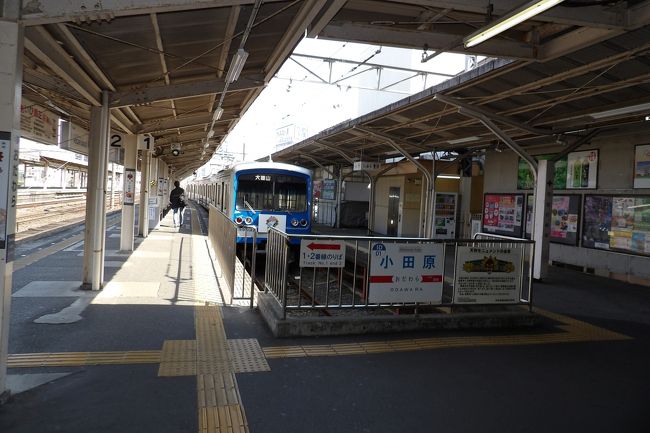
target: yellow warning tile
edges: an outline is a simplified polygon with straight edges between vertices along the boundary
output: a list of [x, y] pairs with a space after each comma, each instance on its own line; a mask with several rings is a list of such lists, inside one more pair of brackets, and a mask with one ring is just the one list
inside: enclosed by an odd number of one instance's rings
[[197, 344], [196, 340], [166, 340], [163, 344], [163, 348], [161, 354], [161, 362], [192, 362], [197, 360]]
[[199, 409], [199, 433], [241, 433], [248, 432], [248, 427], [246, 422], [240, 405], [232, 405], [228, 406], [208, 407]]
[[301, 346], [275, 346], [277, 347], [272, 347], [262, 348], [263, 352], [267, 359], [270, 358], [295, 357], [303, 357], [307, 355]]
[[307, 356], [334, 356], [337, 354], [330, 345], [313, 345], [311, 346], [302, 346], [304, 351]]
[[188, 376], [193, 376], [197, 374], [197, 366], [195, 361], [187, 362], [180, 362], [161, 362], [159, 368], [158, 373], [158, 377]]
[[335, 352], [340, 355], [347, 355], [366, 354], [365, 349], [358, 344], [337, 344], [332, 346]]
[[207, 407], [235, 405], [240, 403], [239, 395], [237, 389], [236, 380], [234, 374], [230, 373], [206, 375], [197, 375], [197, 381], [198, 403], [199, 407]]

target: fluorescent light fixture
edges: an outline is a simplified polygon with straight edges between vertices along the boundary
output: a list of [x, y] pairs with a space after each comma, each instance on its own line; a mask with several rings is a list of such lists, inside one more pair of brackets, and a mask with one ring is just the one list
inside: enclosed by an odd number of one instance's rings
[[513, 10], [497, 20], [471, 34], [463, 39], [464, 45], [467, 48], [477, 45], [515, 26], [520, 23], [529, 19], [555, 6], [564, 0], [533, 0]]
[[458, 175], [441, 174], [437, 176], [438, 178], [449, 179], [460, 179], [460, 176]]
[[448, 140], [447, 143], [452, 144], [460, 144], [474, 141], [479, 140], [479, 137], [477, 136], [469, 136], [471, 137], [466, 137], [452, 140]]
[[645, 103], [624, 107], [618, 108], [590, 114], [588, 116], [593, 118], [598, 119], [639, 112], [646, 111], [646, 110], [650, 111], [650, 103]]
[[217, 107], [214, 112], [213, 115], [213, 122], [215, 122], [220, 119], [224, 111], [222, 107]]
[[237, 80], [243, 68], [249, 54], [248, 52], [241, 48], [239, 48], [233, 57], [228, 72], [227, 72], [225, 80], [227, 84], [231, 84]]
[[207, 135], [207, 139], [211, 139], [214, 135], [215, 134], [214, 130], [209, 130], [211, 131], [208, 131]]

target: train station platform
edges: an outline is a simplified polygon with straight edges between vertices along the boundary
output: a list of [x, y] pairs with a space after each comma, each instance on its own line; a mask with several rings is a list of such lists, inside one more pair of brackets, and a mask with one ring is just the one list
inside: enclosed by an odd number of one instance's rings
[[647, 363], [650, 353], [650, 293], [646, 288], [554, 267], [545, 283], [535, 283], [534, 309], [543, 318], [538, 327], [522, 329], [434, 331], [330, 337], [274, 338], [257, 309], [232, 304], [208, 245], [203, 210], [188, 208], [182, 228], [173, 228], [170, 213], [145, 239], [138, 239], [136, 250], [130, 254], [118, 252], [120, 225], [109, 226], [106, 239], [105, 288], [100, 292], [79, 291], [84, 237], [80, 227], [19, 245], [14, 269], [9, 362], [11, 400], [0, 407], [0, 431], [4, 433], [51, 432], [256, 432], [375, 432], [379, 433], [491, 431], [562, 432], [646, 432], [650, 421], [646, 408], [650, 379]]

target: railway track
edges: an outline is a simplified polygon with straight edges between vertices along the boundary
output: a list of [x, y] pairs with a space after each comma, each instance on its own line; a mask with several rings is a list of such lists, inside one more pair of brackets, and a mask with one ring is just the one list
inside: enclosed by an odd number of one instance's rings
[[[57, 197], [48, 196], [45, 200], [36, 201], [32, 201], [33, 197], [27, 195], [19, 196], [19, 201], [16, 212], [16, 235], [19, 240], [42, 232], [56, 229], [65, 226], [85, 221], [86, 200], [85, 194], [77, 192]], [[110, 197], [107, 197], [106, 204], [107, 211], [121, 209], [121, 203], [117, 198], [117, 192], [114, 197], [114, 202], [111, 208]]]

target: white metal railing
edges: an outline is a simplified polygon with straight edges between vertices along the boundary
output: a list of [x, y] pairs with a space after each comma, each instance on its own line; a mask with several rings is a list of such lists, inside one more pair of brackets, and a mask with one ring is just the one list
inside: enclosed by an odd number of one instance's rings
[[[255, 227], [239, 226], [232, 221], [228, 216], [213, 206], [209, 206], [208, 236], [210, 244], [217, 257], [223, 276], [230, 289], [230, 304], [234, 300], [248, 300], [251, 307], [253, 306], [255, 288], [254, 284], [257, 248], [257, 231]], [[238, 237], [243, 241], [240, 251], [242, 255], [243, 264], [237, 256], [237, 243]]]
[[[329, 310], [338, 309], [362, 309], [382, 307], [413, 307], [412, 312], [417, 314], [418, 308], [424, 305], [439, 306], [457, 306], [456, 285], [457, 277], [456, 273], [459, 247], [468, 247], [483, 251], [498, 250], [512, 251], [520, 261], [515, 267], [520, 270], [517, 277], [518, 299], [509, 303], [494, 303], [498, 305], [528, 305], [532, 310], [532, 269], [534, 245], [533, 241], [522, 239], [465, 239], [443, 240], [436, 239], [354, 236], [306, 235], [290, 235], [274, 228], [269, 230], [266, 248], [266, 266], [264, 286], [266, 291], [274, 297], [280, 305], [285, 318], [287, 310], [319, 310], [325, 313]], [[442, 293], [441, 302], [412, 302], [372, 303], [369, 299], [369, 277], [371, 266], [371, 245], [378, 242], [389, 244], [443, 244], [442, 284]], [[297, 260], [292, 261], [291, 245], [304, 240], [315, 241], [345, 241], [345, 267], [300, 267]], [[462, 305], [492, 305], [492, 303], [476, 303]]]

